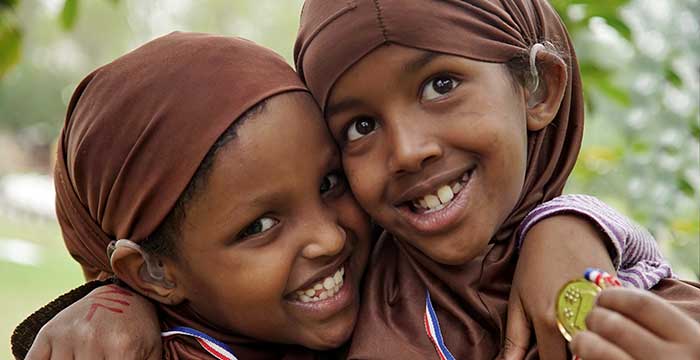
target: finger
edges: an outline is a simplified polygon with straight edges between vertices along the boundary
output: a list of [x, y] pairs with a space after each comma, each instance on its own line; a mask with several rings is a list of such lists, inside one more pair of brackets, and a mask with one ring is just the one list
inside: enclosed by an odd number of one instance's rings
[[636, 322], [661, 338], [675, 342], [697, 341], [697, 335], [700, 331], [700, 325], [689, 319], [681, 310], [650, 292], [629, 288], [612, 288], [602, 291], [597, 300], [597, 305], [615, 311]]
[[37, 335], [37, 337], [32, 345], [29, 350], [25, 357], [25, 360], [46, 360], [51, 359], [51, 347], [49, 343], [43, 340], [43, 337]]
[[576, 334], [573, 338], [570, 344], [571, 351], [580, 358], [587, 360], [634, 360], [631, 356], [624, 351], [593, 332], [588, 331], [584, 331]]
[[561, 359], [565, 359], [567, 355], [566, 350], [566, 345], [565, 340], [559, 331], [556, 322], [553, 312], [551, 316], [546, 318], [541, 321], [534, 321], [533, 325], [535, 332], [535, 336], [537, 340], [539, 356], [541, 360]]
[[502, 356], [503, 360], [520, 360], [524, 358], [530, 342], [531, 334], [531, 325], [523, 307], [520, 297], [516, 290], [512, 290], [509, 299], [505, 338]]
[[654, 334], [628, 318], [616, 312], [600, 307], [595, 307], [588, 315], [586, 319], [586, 323], [588, 330], [605, 339], [632, 356], [636, 359], [652, 359], [663, 358], [665, 344]]
[[50, 355], [50, 360], [73, 360], [74, 358], [74, 350], [70, 348], [62, 348], [52, 347], [51, 356]]

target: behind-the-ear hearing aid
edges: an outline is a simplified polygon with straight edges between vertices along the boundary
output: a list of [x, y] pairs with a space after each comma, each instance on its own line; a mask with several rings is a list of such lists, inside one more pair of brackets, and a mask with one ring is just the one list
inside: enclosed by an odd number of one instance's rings
[[110, 265], [113, 266], [112, 260], [112, 256], [115, 250], [119, 247], [127, 247], [136, 251], [142, 256], [146, 265], [147, 274], [151, 280], [160, 284], [168, 288], [173, 288], [174, 284], [166, 279], [164, 270], [162, 265], [158, 260], [153, 258], [136, 243], [127, 239], [122, 239], [110, 242], [107, 249], [109, 260], [110, 258]]
[[538, 89], [540, 80], [539, 79], [539, 75], [537, 67], [536, 62], [537, 53], [546, 47], [541, 43], [536, 43], [531, 47], [530, 52], [529, 60], [530, 70], [530, 74], [532, 82], [532, 88], [531, 90], [534, 94]]

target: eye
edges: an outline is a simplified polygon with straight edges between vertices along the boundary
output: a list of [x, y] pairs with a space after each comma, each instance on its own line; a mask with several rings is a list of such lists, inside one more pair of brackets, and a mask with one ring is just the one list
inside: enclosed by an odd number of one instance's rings
[[278, 223], [279, 221], [270, 217], [262, 217], [255, 220], [242, 231], [239, 233], [238, 238], [241, 239], [256, 235], [264, 232], [268, 230]]
[[459, 81], [453, 77], [446, 75], [440, 75], [433, 78], [426, 83], [423, 87], [421, 94], [422, 99], [430, 101], [438, 99], [442, 97], [451, 91], [459, 85]]
[[351, 122], [346, 132], [346, 136], [348, 141], [353, 141], [363, 137], [371, 133], [375, 130], [377, 126], [375, 120], [371, 118], [367, 117], [361, 117]]
[[344, 179], [342, 173], [338, 172], [333, 172], [326, 175], [321, 182], [320, 191], [321, 194], [324, 194], [336, 188]]

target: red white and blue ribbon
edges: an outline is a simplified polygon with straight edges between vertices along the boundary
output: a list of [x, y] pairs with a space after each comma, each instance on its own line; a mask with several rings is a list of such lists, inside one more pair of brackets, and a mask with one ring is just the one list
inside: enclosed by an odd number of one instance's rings
[[618, 279], [604, 271], [594, 268], [585, 269], [584, 278], [589, 281], [604, 289], [608, 287], [621, 287], [622, 285]]
[[180, 335], [189, 336], [195, 338], [198, 343], [209, 353], [215, 358], [219, 360], [238, 360], [234, 355], [232, 350], [225, 344], [217, 340], [206, 334], [191, 328], [179, 326], [181, 327], [175, 327], [167, 331], [161, 333], [161, 337], [166, 337]]
[[450, 352], [444, 342], [440, 328], [438, 319], [432, 304], [429, 291], [426, 291], [426, 303], [424, 320], [425, 324], [425, 328], [428, 336], [435, 348], [440, 360], [455, 360], [454, 356]]

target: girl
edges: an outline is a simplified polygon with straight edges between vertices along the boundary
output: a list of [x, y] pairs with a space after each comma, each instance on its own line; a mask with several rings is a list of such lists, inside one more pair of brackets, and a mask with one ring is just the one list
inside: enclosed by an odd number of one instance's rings
[[[493, 359], [505, 343], [507, 303], [515, 265], [517, 231], [526, 215], [560, 194], [578, 154], [582, 134], [583, 104], [580, 78], [573, 46], [557, 14], [545, 0], [458, 1], [372, 0], [341, 1], [309, 0], [304, 6], [295, 52], [296, 68], [321, 106], [332, 133], [340, 147], [348, 180], [361, 206], [387, 231], [367, 274], [363, 304], [350, 351], [350, 358], [422, 358]], [[663, 279], [654, 291], [700, 320], [700, 306], [688, 299], [700, 299], [699, 285]], [[563, 358], [565, 349], [561, 340], [557, 345], [540, 341], [542, 358]], [[560, 283], [544, 282], [530, 286], [553, 300]], [[516, 344], [526, 348], [528, 359], [538, 356], [535, 345], [527, 341]], [[564, 223], [554, 233], [567, 238], [577, 229]], [[534, 323], [539, 340], [547, 325]], [[535, 306], [522, 296], [525, 312]], [[537, 271], [539, 258], [526, 266]], [[622, 273], [632, 283], [641, 280]], [[658, 278], [639, 285], [654, 285]]]
[[[368, 255], [370, 230], [367, 219], [342, 181], [339, 158], [312, 98], [283, 59], [269, 50], [242, 39], [191, 33], [174, 33], [157, 39], [94, 71], [82, 81], [73, 95], [60, 140], [56, 170], [58, 217], [68, 249], [90, 277], [102, 277], [113, 274], [132, 289], [156, 302], [164, 338], [163, 357], [177, 359], [223, 358], [262, 359], [316, 359], [322, 350], [336, 348], [350, 336], [359, 306], [357, 289]], [[99, 312], [119, 314], [131, 305], [133, 295], [110, 285], [99, 289], [89, 312], [83, 315], [88, 321]], [[119, 357], [129, 349], [119, 349]]]
[[[600, 237], [594, 228], [585, 228], [586, 233], [583, 232], [576, 234], [576, 238], [572, 238], [570, 242], [563, 242], [559, 241], [552, 245], [556, 246], [563, 243], [570, 244], [579, 244], [576, 240], [580, 240], [586, 244], [587, 244], [586, 248], [578, 250], [579, 255], [583, 255], [581, 259], [577, 259], [578, 262], [569, 261], [572, 268], [578, 276], [578, 270], [575, 270], [576, 266], [572, 265], [574, 264], [582, 266], [589, 265], [591, 261], [600, 261], [601, 256], [590, 256], [586, 257], [585, 255], [590, 254], [590, 250], [596, 247], [598, 244], [590, 242], [591, 237], [592, 238]], [[541, 209], [547, 211], [538, 213], [533, 213], [530, 219], [532, 220], [531, 224], [543, 218], [544, 216], [563, 211], [569, 211], [567, 212], [578, 211], [571, 204], [582, 203], [588, 204], [586, 209], [589, 211], [594, 208], [597, 209], [607, 209], [600, 204], [596, 203], [592, 205], [590, 203], [591, 200], [587, 198], [572, 198], [562, 202], [561, 204], [549, 203], [550, 207], [549, 209]], [[619, 233], [610, 233], [612, 241], [619, 246], [613, 252], [614, 254], [617, 250], [619, 255], [629, 255], [629, 252], [623, 253], [619, 253], [620, 250], [626, 247], [625, 241], [631, 240], [629, 242], [636, 241], [641, 242], [641, 244], [645, 244], [654, 243], [649, 239], [645, 239], [645, 241], [641, 241], [643, 237], [632, 237], [628, 239], [625, 235], [629, 234], [638, 235], [639, 234], [629, 230], [634, 228], [626, 223], [621, 224], [615, 224], [614, 225], [605, 229], [623, 230]], [[380, 251], [378, 254], [386, 257], [379, 257], [376, 259], [380, 262], [386, 261], [390, 263], [395, 262], [395, 254], [385, 254], [387, 243], [387, 241], [383, 241], [381, 246], [379, 247]], [[603, 215], [599, 214], [586, 214], [596, 221], [600, 221], [600, 218], [611, 220], [609, 219], [620, 220], [619, 216], [612, 214], [607, 214]], [[366, 333], [362, 335], [367, 337], [366, 341], [381, 340], [383, 335], [382, 333], [377, 333], [379, 337], [374, 337], [375, 335], [371, 333]], [[393, 341], [396, 339], [390, 339], [394, 342], [390, 344], [383, 344], [382, 347], [391, 348], [405, 346], [402, 342]], [[661, 264], [656, 264], [660, 273], [656, 273], [652, 274], [652, 277], [657, 276], [655, 277], [663, 276], [664, 272], [666, 268], [658, 265], [663, 265]], [[554, 275], [558, 275], [557, 280], [564, 281], [568, 279], [566, 271], [561, 273], [554, 273]], [[424, 299], [425, 295], [424, 289], [417, 296], [411, 298], [411, 301]], [[633, 262], [638, 263], [639, 259], [633, 259], [630, 261], [626, 261], [630, 259], [624, 259], [623, 264], [628, 265]], [[368, 287], [377, 286], [383, 286], [383, 284], [375, 282], [368, 283]], [[374, 322], [379, 320], [370, 316], [370, 317], [363, 319], [367, 322]], [[466, 277], [462, 280], [457, 280], [463, 282], [464, 284], [468, 284], [473, 281]], [[541, 226], [539, 225], [532, 229], [534, 233], [538, 228], [541, 232], [548, 233], [542, 230]], [[453, 252], [451, 249], [444, 253], [450, 257]], [[488, 351], [497, 351], [498, 347], [495, 345]], [[120, 322], [110, 318], [109, 320], [112, 324]], [[604, 256], [606, 255], [604, 246], [597, 250], [602, 250]], [[392, 305], [393, 300], [389, 299], [392, 301], [387, 302], [387, 306]], [[502, 289], [509, 290], [504, 285], [500, 285]], [[393, 357], [388, 350], [386, 354], [389, 357]], [[377, 306], [371, 301], [369, 301], [370, 306]], [[521, 239], [527, 231], [523, 229]], [[553, 235], [557, 236], [559, 235], [555, 233], [549, 233], [549, 236]], [[566, 249], [570, 253], [577, 250]], [[93, 300], [88, 300], [87, 305], [91, 304]], [[615, 256], [616, 262], [619, 262], [619, 257]], [[544, 263], [544, 261], [538, 261], [538, 265]], [[372, 174], [361, 174], [361, 176], [370, 175]], [[368, 293], [372, 294], [372, 290], [368, 290]], [[515, 265], [512, 261], [509, 266]], [[585, 226], [589, 226], [587, 223], [583, 222]], [[527, 254], [527, 250], [524, 250], [524, 254]], [[396, 355], [402, 355], [399, 351]], [[360, 176], [357, 172], [355, 176]], [[419, 338], [424, 338], [424, 336], [419, 336]], [[525, 287], [526, 290], [531, 287]], [[542, 254], [541, 250], [538, 254]], [[459, 254], [457, 251], [453, 253]], [[601, 225], [602, 229], [605, 226]], [[431, 357], [435, 355], [432, 353]], [[557, 229], [560, 227], [558, 224]], [[455, 192], [459, 192], [456, 189]], [[411, 281], [415, 281], [413, 278]], [[383, 316], [380, 313], [379, 316]], [[360, 340], [356, 340], [358, 343]]]

